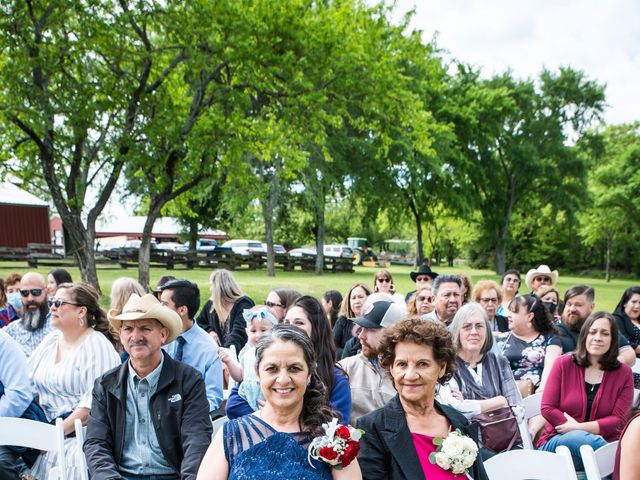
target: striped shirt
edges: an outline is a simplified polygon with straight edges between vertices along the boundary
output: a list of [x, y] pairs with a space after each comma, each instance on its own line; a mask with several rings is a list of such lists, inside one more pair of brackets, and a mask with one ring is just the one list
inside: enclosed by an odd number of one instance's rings
[[24, 328], [21, 319], [18, 319], [10, 323], [3, 330], [15, 339], [22, 348], [26, 356], [29, 357], [40, 344], [47, 335], [53, 331], [53, 327], [51, 325], [50, 314], [47, 314], [47, 317], [43, 326], [43, 327], [34, 331], [30, 331]]
[[62, 333], [56, 329], [44, 339], [39, 346], [28, 359], [29, 371], [34, 390], [39, 397], [39, 402], [49, 420], [68, 414], [81, 407], [91, 408], [92, 391], [95, 379], [111, 369], [120, 365], [120, 359], [114, 347], [101, 332], [91, 331], [72, 353], [56, 364], [58, 340]]

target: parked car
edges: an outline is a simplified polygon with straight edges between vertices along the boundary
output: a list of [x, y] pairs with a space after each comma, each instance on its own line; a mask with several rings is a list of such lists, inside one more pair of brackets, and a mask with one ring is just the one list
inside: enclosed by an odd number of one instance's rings
[[182, 251], [186, 251], [188, 250], [188, 246], [184, 244], [177, 242], [162, 242], [157, 244], [157, 248], [161, 250]]
[[[287, 250], [282, 245], [278, 244], [274, 244], [273, 246], [275, 254], [286, 254], [287, 252]], [[267, 245], [266, 243], [262, 243], [262, 247], [264, 248], [265, 252], [269, 249], [267, 249]]]
[[215, 251], [218, 246], [218, 242], [214, 239], [201, 239], [196, 241], [196, 250], [199, 252], [211, 252]]
[[224, 247], [231, 248], [234, 253], [241, 255], [248, 255], [252, 253], [266, 254], [266, 249], [264, 249], [260, 241], [252, 240], [231, 240], [226, 242], [221, 246]]
[[314, 257], [317, 253], [315, 247], [298, 247], [300, 248], [293, 249], [288, 252], [289, 256], [294, 257], [301, 257], [304, 255], [314, 255]]
[[335, 244], [324, 245], [323, 253], [325, 257], [340, 257], [353, 258], [354, 254], [352, 249], [347, 245]]

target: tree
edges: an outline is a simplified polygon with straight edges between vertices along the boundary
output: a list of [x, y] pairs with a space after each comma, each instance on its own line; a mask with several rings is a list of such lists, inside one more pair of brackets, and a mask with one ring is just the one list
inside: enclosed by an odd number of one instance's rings
[[140, 108], [145, 99], [154, 96], [182, 60], [184, 52], [150, 44], [149, 27], [164, 18], [162, 7], [138, 4], [132, 8], [126, 0], [94, 2], [81, 1], [32, 3], [14, 0], [0, 5], [0, 41], [2, 45], [0, 77], [0, 111], [7, 127], [2, 134], [4, 144], [11, 146], [7, 153], [17, 164], [16, 172], [28, 185], [35, 177], [43, 179], [65, 227], [83, 279], [99, 288], [94, 259], [95, 222], [109, 198], [133, 147], [133, 139], [140, 120]]
[[[595, 246], [604, 244], [605, 258], [604, 264], [606, 281], [610, 281], [613, 257], [617, 242], [640, 241], [640, 237], [636, 233], [640, 227], [640, 173], [638, 169], [640, 162], [640, 122], [631, 124], [607, 127], [602, 133], [602, 150], [590, 150], [593, 155], [593, 166], [589, 175], [589, 188], [592, 204], [582, 217], [582, 226], [581, 233], [587, 245]], [[626, 261], [625, 269], [630, 272], [633, 267]], [[640, 262], [636, 262], [636, 268], [640, 267]]]
[[545, 70], [541, 73], [538, 85], [529, 80], [516, 80], [508, 73], [481, 81], [477, 72], [461, 67], [454, 81], [452, 91], [456, 96], [460, 107], [452, 111], [458, 141], [465, 158], [464, 177], [460, 177], [481, 215], [480, 226], [484, 243], [495, 253], [496, 273], [504, 273], [512, 217], [516, 210], [526, 211], [527, 203], [534, 198], [540, 199], [543, 205], [550, 202], [571, 217], [586, 195], [586, 166], [569, 142], [580, 138], [599, 116], [604, 106], [604, 87], [586, 78], [582, 72], [562, 67], [557, 74]]

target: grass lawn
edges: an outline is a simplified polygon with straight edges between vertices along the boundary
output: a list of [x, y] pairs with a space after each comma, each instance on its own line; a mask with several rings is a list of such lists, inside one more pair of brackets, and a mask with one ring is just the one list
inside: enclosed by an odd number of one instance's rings
[[[258, 303], [262, 303], [271, 289], [278, 287], [287, 287], [294, 288], [304, 294], [310, 294], [319, 298], [325, 290], [334, 289], [345, 294], [354, 283], [360, 282], [369, 286], [373, 285], [374, 268], [356, 267], [355, 273], [326, 273], [319, 277], [312, 273], [276, 271], [276, 277], [268, 277], [265, 270], [235, 270], [234, 275], [245, 293]], [[561, 271], [557, 287], [561, 295], [571, 286], [580, 283], [587, 283], [596, 289], [596, 308], [610, 311], [615, 308], [623, 292], [627, 287], [640, 284], [638, 280], [612, 280], [609, 284], [603, 279], [585, 277], [563, 276]], [[175, 270], [151, 269], [151, 282], [153, 286], [162, 275], [173, 275], [179, 278], [186, 278], [200, 285], [203, 305], [209, 295], [208, 288], [208, 280], [211, 273], [209, 269], [186, 270], [180, 268]], [[116, 266], [98, 268], [98, 274], [104, 295], [103, 304], [108, 305], [108, 298], [113, 280], [122, 276], [137, 278], [137, 268], [121, 269]], [[477, 270], [466, 267], [432, 267], [439, 273], [465, 273], [471, 276], [474, 283], [481, 279], [493, 279], [499, 281], [500, 277], [490, 270]], [[390, 269], [397, 291], [403, 294], [415, 288], [409, 277], [411, 267], [393, 265]], [[24, 273], [28, 270], [25, 262], [0, 262], [0, 278], [14, 271]], [[80, 277], [78, 268], [69, 268], [74, 280]], [[45, 276], [52, 268], [42, 267], [37, 270]], [[528, 293], [524, 283], [520, 293]], [[522, 277], [524, 281], [524, 271]]]

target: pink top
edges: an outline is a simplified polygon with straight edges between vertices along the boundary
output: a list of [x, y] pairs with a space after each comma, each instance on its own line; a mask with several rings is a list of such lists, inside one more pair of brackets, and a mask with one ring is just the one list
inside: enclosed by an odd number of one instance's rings
[[426, 478], [430, 480], [444, 480], [461, 479], [466, 478], [466, 474], [454, 474], [449, 470], [444, 470], [436, 464], [431, 464], [429, 460], [429, 455], [437, 449], [433, 442], [434, 437], [417, 433], [411, 433], [415, 449], [422, 466], [422, 468]]

